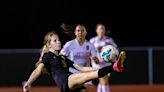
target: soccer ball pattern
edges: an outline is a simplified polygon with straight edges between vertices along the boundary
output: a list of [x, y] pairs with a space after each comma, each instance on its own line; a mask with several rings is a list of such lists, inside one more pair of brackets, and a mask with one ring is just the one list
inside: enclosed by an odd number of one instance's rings
[[109, 62], [114, 62], [117, 57], [119, 53], [117, 49], [118, 48], [116, 48], [111, 45], [107, 45], [107, 46], [102, 47], [102, 49], [100, 53], [101, 58], [106, 62], [108, 63]]

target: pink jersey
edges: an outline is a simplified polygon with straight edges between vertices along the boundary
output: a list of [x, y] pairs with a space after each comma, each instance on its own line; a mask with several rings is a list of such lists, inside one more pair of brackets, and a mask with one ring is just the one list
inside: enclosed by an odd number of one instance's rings
[[112, 38], [105, 36], [100, 40], [98, 37], [98, 36], [91, 38], [90, 41], [95, 47], [98, 51], [97, 55], [98, 53], [98, 57], [101, 62], [102, 63], [96, 64], [94, 63], [96, 62], [92, 62], [92, 66], [95, 67], [99, 67], [100, 68], [110, 65], [110, 63], [105, 63], [101, 57], [100, 56], [100, 52], [103, 46], [110, 45], [111, 45], [117, 48], [117, 45]]
[[[72, 40], [66, 43], [62, 49], [61, 52], [65, 55], [71, 60], [75, 63], [81, 66], [83, 66], [90, 67], [91, 63], [89, 62], [91, 62], [89, 58], [91, 56], [95, 56], [97, 55], [97, 51], [94, 46], [94, 45], [87, 41], [86, 40], [82, 46], [80, 46], [76, 39], [75, 39], [73, 40]], [[70, 68], [69, 71], [73, 73], [75, 73], [80, 72], [72, 68]]]

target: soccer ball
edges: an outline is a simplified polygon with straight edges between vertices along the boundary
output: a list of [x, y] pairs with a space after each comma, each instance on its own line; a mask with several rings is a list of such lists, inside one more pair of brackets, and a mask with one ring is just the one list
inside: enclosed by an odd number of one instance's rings
[[107, 45], [107, 46], [102, 47], [100, 54], [100, 56], [105, 62], [109, 63], [110, 62], [114, 62], [116, 59], [119, 53], [117, 49], [116, 47], [115, 49], [115, 47], [111, 45]]

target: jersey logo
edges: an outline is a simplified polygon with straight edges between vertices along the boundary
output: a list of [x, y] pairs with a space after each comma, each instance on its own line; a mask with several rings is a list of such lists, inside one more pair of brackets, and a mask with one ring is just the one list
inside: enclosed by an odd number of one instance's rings
[[89, 46], [87, 44], [86, 49], [87, 50], [89, 50]]

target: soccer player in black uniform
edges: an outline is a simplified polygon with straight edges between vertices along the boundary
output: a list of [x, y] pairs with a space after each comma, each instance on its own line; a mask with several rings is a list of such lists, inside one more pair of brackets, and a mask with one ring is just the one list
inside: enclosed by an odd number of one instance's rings
[[[43, 54], [44, 53], [42, 57], [42, 61], [38, 64], [37, 68], [33, 71], [28, 80], [23, 87], [23, 91], [26, 92], [30, 89], [31, 85], [39, 76], [42, 72], [44, 68], [46, 68], [48, 72], [49, 72], [53, 79], [56, 83], [59, 88], [60, 88], [61, 92], [75, 92], [78, 90], [75, 90], [81, 88], [84, 83], [93, 79], [103, 77], [109, 73], [113, 72], [114, 71], [119, 72], [123, 71], [124, 68], [123, 65], [125, 58], [125, 53], [123, 52], [121, 52], [118, 58], [118, 61], [113, 64], [112, 66], [108, 66], [100, 69], [89, 67], [82, 67], [76, 64], [75, 64], [65, 56], [61, 55], [59, 55], [59, 52], [61, 48], [61, 43], [58, 36], [55, 32], [48, 32], [45, 37], [44, 40], [44, 45], [42, 49]], [[74, 74], [70, 73], [68, 69], [70, 67], [72, 67], [80, 71], [82, 72]], [[94, 59], [93, 57], [90, 59]]]

